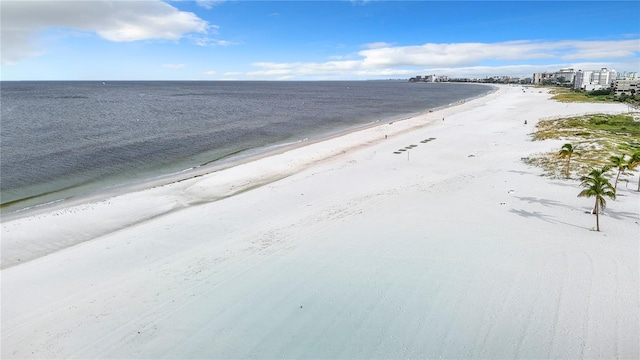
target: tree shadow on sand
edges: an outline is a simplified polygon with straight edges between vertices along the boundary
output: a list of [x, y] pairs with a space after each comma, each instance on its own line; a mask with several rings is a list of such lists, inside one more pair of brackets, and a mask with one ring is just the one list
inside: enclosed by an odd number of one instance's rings
[[612, 218], [619, 220], [629, 219], [637, 221], [640, 219], [637, 213], [628, 212], [624, 211], [618, 211], [611, 209], [610, 209], [608, 205], [607, 207], [604, 211], [605, 214]]
[[[571, 210], [578, 211], [582, 213], [591, 213], [593, 206], [587, 207], [584, 206], [578, 207], [571, 206], [554, 200], [545, 199], [541, 199], [533, 197], [520, 197], [516, 196], [513, 198], [532, 204], [539, 204], [545, 207], [562, 207]], [[615, 205], [615, 201], [608, 203], [606, 209], [602, 210], [600, 214], [605, 214], [610, 217], [619, 220], [629, 219], [637, 221], [640, 220], [639, 214], [637, 213], [622, 211], [617, 211], [614, 209]], [[623, 197], [628, 195], [619, 195]]]
[[569, 187], [577, 189], [579, 189], [579, 184], [578, 182], [574, 182], [564, 181], [565, 182], [559, 181], [552, 181], [554, 182], [550, 182], [550, 184], [557, 186]]
[[520, 199], [518, 200], [524, 201], [530, 204], [538, 204], [542, 205], [546, 207], [563, 207], [569, 209], [576, 209], [573, 207], [568, 205], [554, 200], [537, 198], [533, 197], [520, 197], [516, 196], [515, 198]]
[[555, 222], [551, 220], [549, 216], [537, 211], [531, 212], [524, 210], [520, 209], [520, 210], [511, 208], [513, 209], [508, 210], [510, 211], [510, 212], [523, 217], [528, 218], [536, 218], [550, 223], [554, 223]]
[[536, 218], [543, 221], [553, 224], [562, 224], [587, 230], [590, 230], [590, 228], [577, 225], [561, 221], [556, 220], [549, 216], [537, 211], [532, 212], [520, 209], [520, 210], [511, 208], [509, 211], [517, 215], [527, 218]]

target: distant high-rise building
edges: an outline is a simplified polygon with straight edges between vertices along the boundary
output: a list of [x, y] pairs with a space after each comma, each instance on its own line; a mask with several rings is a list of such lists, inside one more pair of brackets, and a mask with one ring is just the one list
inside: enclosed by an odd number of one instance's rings
[[604, 87], [610, 87], [613, 82], [616, 78], [616, 71], [614, 70], [610, 70], [606, 68], [603, 68], [599, 71], [594, 71], [593, 76], [593, 83], [596, 84], [600, 85]]
[[600, 89], [605, 88], [609, 88], [612, 84], [616, 77], [616, 71], [612, 69], [602, 68], [601, 70], [593, 71], [583, 71], [579, 70], [576, 74], [574, 84], [574, 88], [588, 91]]
[[564, 68], [555, 73], [555, 80], [559, 82], [560, 83], [569, 84], [573, 84], [574, 82], [576, 72], [575, 72], [573, 68]]
[[575, 76], [574, 85], [574, 89], [583, 89], [584, 91], [584, 86], [591, 83], [591, 78], [593, 71], [586, 71], [578, 70]]
[[436, 82], [437, 77], [436, 77], [435, 73], [434, 75], [427, 75], [424, 77], [424, 81], [427, 82]]

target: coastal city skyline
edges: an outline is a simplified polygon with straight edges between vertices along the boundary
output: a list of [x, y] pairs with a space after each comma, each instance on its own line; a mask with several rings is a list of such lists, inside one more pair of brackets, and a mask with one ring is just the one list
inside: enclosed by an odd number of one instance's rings
[[10, 1], [2, 1], [2, 80], [363, 80], [413, 77], [417, 74], [439, 74], [461, 78], [480, 78], [497, 75], [518, 77], [565, 68], [588, 70], [606, 68], [637, 72], [640, 68], [638, 23], [640, 19], [637, 3], [623, 1], [601, 2], [485, 2], [325, 1], [305, 2], [283, 1], [46, 1]]

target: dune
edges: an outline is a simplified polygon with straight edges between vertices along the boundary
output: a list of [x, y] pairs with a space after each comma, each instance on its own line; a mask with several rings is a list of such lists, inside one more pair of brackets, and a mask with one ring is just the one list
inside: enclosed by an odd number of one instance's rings
[[561, 147], [561, 140], [531, 141], [530, 135], [539, 119], [594, 112], [626, 113], [624, 104], [555, 103], [545, 90], [502, 85], [492, 94], [406, 120], [383, 124], [296, 147], [225, 169], [88, 202], [70, 204], [2, 220], [2, 358], [483, 358], [638, 358], [640, 333], [639, 250], [640, 193], [635, 191], [636, 173], [627, 186], [619, 184], [618, 199], [609, 203], [600, 219], [602, 231], [596, 233], [591, 199], [578, 198], [578, 182], [541, 177], [542, 170], [523, 163], [523, 157]]

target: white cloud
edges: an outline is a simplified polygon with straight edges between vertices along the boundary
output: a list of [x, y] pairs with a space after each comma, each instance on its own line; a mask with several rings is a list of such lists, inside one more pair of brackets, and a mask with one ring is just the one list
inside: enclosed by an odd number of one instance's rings
[[610, 42], [612, 41], [590, 41], [571, 42], [566, 45], [566, 47], [574, 51], [569, 52], [561, 57], [564, 59], [597, 59], [620, 58], [628, 58], [633, 57], [640, 52], [640, 44], [638, 39], [628, 40]]
[[224, 46], [229, 46], [236, 45], [238, 44], [230, 41], [211, 38], [204, 36], [190, 36], [191, 41], [196, 45], [203, 47]]
[[215, 6], [219, 4], [224, 2], [226, 0], [196, 0], [196, 2], [198, 5], [207, 9], [211, 9]]
[[365, 44], [364, 43], [363, 48], [370, 49], [387, 48], [392, 46], [392, 44], [385, 42], [376, 42], [374, 43]]
[[245, 74], [242, 72], [228, 71], [230, 72], [220, 72], [213, 70], [209, 70], [211, 71], [206, 71], [201, 74], [203, 75], [210, 76], [214, 76], [218, 77], [222, 76], [226, 77], [231, 76], [240, 76]]
[[251, 65], [264, 69], [262, 70], [246, 73], [250, 76], [265, 76], [269, 77], [278, 76], [280, 77], [285, 76], [290, 77], [301, 76], [324, 75], [349, 75], [360, 68], [361, 62], [355, 61], [333, 61], [322, 63], [274, 63], [266, 62], [254, 63]]
[[589, 59], [606, 59], [632, 57], [638, 53], [638, 39], [634, 40], [600, 41], [565, 41], [553, 42], [531, 41], [513, 41], [494, 43], [464, 43], [442, 44], [429, 43], [417, 46], [391, 47], [384, 47], [360, 51], [359, 55], [363, 57], [363, 66], [370, 68], [379, 68], [391, 66], [443, 66], [447, 65], [468, 66], [484, 61], [519, 61], [535, 59], [562, 59], [566, 60]]
[[185, 67], [187, 65], [183, 64], [163, 64], [162, 67], [172, 69], [180, 69]]
[[387, 47], [365, 50], [358, 52], [364, 58], [362, 66], [370, 68], [378, 68], [392, 66], [432, 66], [455, 65], [463, 66], [473, 64], [483, 60], [492, 59], [501, 59], [506, 60], [540, 58], [547, 58], [551, 56], [543, 51], [533, 51], [532, 46], [527, 42], [512, 41], [500, 43], [464, 43], [442, 44], [429, 43], [417, 46]]
[[249, 78], [288, 79], [364, 79], [387, 78], [407, 78], [419, 75], [426, 75], [430, 74], [445, 75], [452, 77], [460, 77], [481, 78], [489, 76], [531, 76], [534, 72], [555, 71], [561, 68], [590, 69], [611, 68], [621, 70], [633, 69], [620, 63], [604, 62], [591, 62], [569, 63], [558, 62], [544, 65], [530, 64], [491, 66], [440, 67], [406, 68], [393, 68], [369, 69], [361, 67], [356, 67], [352, 70], [328, 71], [317, 64], [316, 66], [291, 63], [288, 67], [271, 64], [258, 63], [253, 65], [263, 67], [263, 69], [246, 73]]
[[251, 77], [360, 77], [364, 78], [405, 76], [407, 75], [436, 73], [460, 76], [510, 75], [514, 76], [542, 71], [547, 67], [551, 70], [561, 67], [590, 68], [607, 67], [634, 59], [638, 68], [638, 39], [630, 40], [595, 41], [514, 41], [494, 43], [459, 43], [443, 44], [431, 43], [414, 46], [391, 46], [384, 43], [366, 44], [367, 49], [360, 51], [356, 60], [336, 60], [318, 63], [291, 62], [287, 63], [258, 62], [251, 65], [261, 69], [246, 73]]
[[207, 33], [211, 25], [192, 13], [180, 11], [168, 4], [158, 0], [131, 1], [55, 1], [3, 0], [0, 4], [2, 12], [2, 65], [10, 65], [42, 53], [42, 48], [37, 48], [33, 38], [40, 32], [50, 28], [64, 28], [96, 33], [105, 40], [117, 42], [125, 42], [154, 39], [178, 40], [187, 33]]

